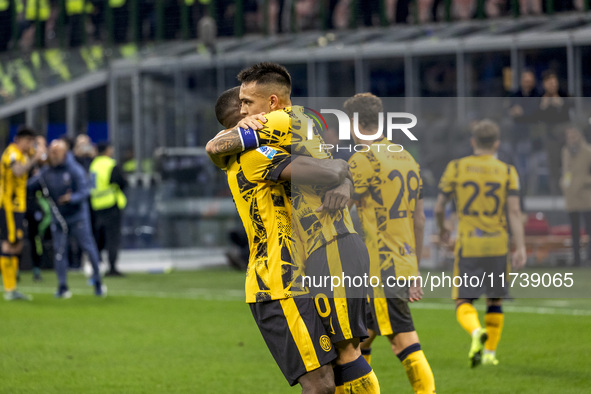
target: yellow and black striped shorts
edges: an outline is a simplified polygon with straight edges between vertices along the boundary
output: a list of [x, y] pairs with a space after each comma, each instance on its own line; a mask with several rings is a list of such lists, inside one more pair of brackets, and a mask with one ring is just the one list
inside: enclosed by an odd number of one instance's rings
[[301, 376], [330, 363], [337, 357], [337, 353], [319, 316], [313, 299], [308, 297], [296, 297], [292, 298], [253, 303], [250, 304], [251, 311], [266, 344], [280, 369], [291, 386], [296, 385]]
[[9, 242], [13, 244], [23, 239], [24, 235], [24, 212], [16, 212], [2, 208], [0, 208], [0, 240]]

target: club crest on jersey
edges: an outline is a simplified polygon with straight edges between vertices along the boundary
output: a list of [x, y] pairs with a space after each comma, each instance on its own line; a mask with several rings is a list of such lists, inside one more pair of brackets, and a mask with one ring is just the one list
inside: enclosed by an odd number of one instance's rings
[[262, 146], [256, 149], [259, 153], [261, 153], [262, 154], [270, 160], [277, 154], [277, 151], [274, 149], [267, 146]]
[[332, 348], [332, 344], [329, 337], [326, 335], [322, 335], [319, 340], [321, 348], [326, 352], [330, 351]]

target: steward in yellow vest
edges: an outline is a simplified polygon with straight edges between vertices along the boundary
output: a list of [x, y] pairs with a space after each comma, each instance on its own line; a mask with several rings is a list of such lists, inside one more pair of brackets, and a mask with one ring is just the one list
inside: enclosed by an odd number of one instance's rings
[[108, 251], [110, 270], [106, 275], [117, 276], [123, 275], [116, 269], [117, 258], [121, 240], [121, 213], [127, 203], [124, 191], [127, 186], [127, 182], [124, 177], [121, 170], [113, 158], [113, 147], [107, 143], [100, 143], [98, 147], [98, 155], [92, 162], [89, 169], [92, 185], [90, 201], [93, 212], [95, 239], [100, 252], [104, 249]]

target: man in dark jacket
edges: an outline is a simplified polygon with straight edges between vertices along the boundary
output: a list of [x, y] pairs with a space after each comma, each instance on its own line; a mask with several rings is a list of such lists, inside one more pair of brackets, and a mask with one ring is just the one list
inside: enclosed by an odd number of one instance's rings
[[83, 250], [88, 254], [93, 270], [93, 279], [95, 295], [100, 296], [106, 296], [106, 287], [102, 285], [99, 270], [99, 254], [92, 233], [89, 216], [88, 198], [90, 193], [84, 170], [80, 165], [73, 160], [68, 160], [68, 147], [64, 140], [55, 140], [50, 145], [48, 154], [49, 166], [42, 169], [39, 175], [31, 179], [28, 186], [29, 190], [42, 189], [49, 201], [52, 211], [53, 218], [51, 228], [55, 257], [55, 265], [59, 284], [56, 298], [70, 298], [71, 294], [67, 285], [67, 274], [68, 264], [67, 245], [68, 233], [76, 239]]

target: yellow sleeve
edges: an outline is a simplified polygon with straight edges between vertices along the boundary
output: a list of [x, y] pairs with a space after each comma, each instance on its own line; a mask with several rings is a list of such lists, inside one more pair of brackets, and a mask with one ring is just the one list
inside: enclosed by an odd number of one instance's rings
[[353, 199], [358, 200], [362, 195], [366, 193], [370, 185], [370, 180], [373, 174], [373, 169], [368, 159], [364, 156], [360, 154], [354, 154], [349, 160], [349, 167], [353, 178], [354, 188], [354, 194]]
[[449, 196], [454, 192], [457, 180], [457, 172], [458, 164], [457, 160], [452, 160], [447, 166], [441, 178], [439, 185], [439, 192], [447, 196]]
[[509, 177], [507, 191], [508, 195], [517, 195], [517, 197], [520, 193], [520, 191], [519, 178], [517, 172], [514, 166], [510, 165], [508, 170], [509, 174]]
[[419, 178], [419, 184], [418, 199], [423, 199], [423, 181], [420, 170], [420, 167], [417, 162], [417, 170], [418, 170], [417, 174]]
[[240, 162], [245, 178], [252, 182], [261, 182], [265, 181], [278, 182], [282, 171], [289, 165], [291, 156], [284, 150], [278, 147], [262, 146], [257, 149], [245, 152], [240, 155]]
[[291, 136], [289, 132], [290, 128], [290, 116], [282, 110], [277, 110], [264, 115], [267, 120], [267, 122], [263, 124], [263, 128], [257, 131], [260, 145], [265, 145], [282, 148], [284, 150], [288, 150], [291, 143]]

